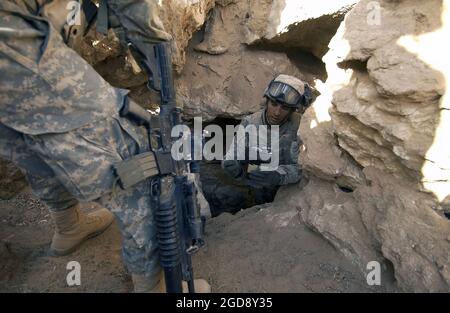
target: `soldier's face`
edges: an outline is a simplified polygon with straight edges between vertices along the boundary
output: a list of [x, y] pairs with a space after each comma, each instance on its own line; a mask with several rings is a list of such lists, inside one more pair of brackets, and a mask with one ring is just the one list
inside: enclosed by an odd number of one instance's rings
[[278, 125], [280, 124], [287, 119], [287, 118], [293, 111], [292, 109], [279, 103], [273, 101], [269, 99], [268, 101], [267, 110], [267, 119], [270, 125]]

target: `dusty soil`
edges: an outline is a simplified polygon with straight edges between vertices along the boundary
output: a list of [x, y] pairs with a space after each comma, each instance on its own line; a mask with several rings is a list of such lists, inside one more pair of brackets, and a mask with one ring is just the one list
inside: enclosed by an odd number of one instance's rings
[[[301, 221], [297, 212], [274, 205], [265, 204], [242, 211], [235, 215], [225, 214], [208, 221], [206, 238], [207, 244], [194, 258], [194, 266], [195, 276], [207, 278], [211, 283], [214, 292], [375, 292], [396, 291], [392, 284], [382, 281], [382, 286], [370, 287], [366, 284], [365, 275], [345, 258], [321, 237], [308, 229]], [[48, 212], [44, 205], [30, 195], [29, 190], [25, 190], [12, 199], [0, 201], [0, 292], [130, 292], [132, 288], [131, 279], [121, 262], [120, 247], [120, 236], [116, 223], [103, 234], [83, 244], [81, 248], [70, 256], [56, 258], [49, 255], [48, 250], [51, 239], [53, 228]], [[81, 286], [77, 287], [66, 286], [67, 263], [73, 259], [81, 264]], [[87, 205], [86, 210], [93, 209]]]
[[[53, 226], [47, 208], [38, 200], [31, 196], [28, 189], [11, 199], [0, 201], [0, 292], [124, 292], [132, 290], [132, 284], [128, 274], [121, 262], [120, 248], [120, 236], [117, 226], [113, 225], [101, 235], [84, 243], [79, 250], [66, 257], [52, 257], [48, 252], [53, 232]], [[81, 287], [68, 287], [66, 283], [66, 275], [70, 271], [66, 270], [67, 263], [73, 260], [81, 264]], [[93, 208], [85, 206], [85, 211]]]

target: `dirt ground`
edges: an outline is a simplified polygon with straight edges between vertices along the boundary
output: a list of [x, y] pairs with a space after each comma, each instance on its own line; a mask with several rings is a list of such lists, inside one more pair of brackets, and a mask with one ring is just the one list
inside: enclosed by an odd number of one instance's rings
[[[195, 276], [209, 279], [213, 292], [377, 292], [396, 291], [391, 277], [383, 281], [381, 286], [369, 287], [364, 274], [320, 236], [309, 230], [301, 221], [296, 211], [267, 204], [242, 211], [235, 215], [225, 214], [208, 221], [206, 228], [206, 246], [194, 258], [194, 266]], [[83, 244], [79, 250], [69, 256], [56, 258], [49, 255], [48, 250], [51, 240], [53, 228], [48, 212], [44, 205], [30, 195], [29, 190], [25, 190], [10, 200], [0, 200], [0, 292], [132, 292], [131, 278], [121, 263], [120, 244], [120, 236], [116, 223], [103, 234]], [[72, 260], [81, 263], [81, 286], [71, 287], [66, 285], [67, 263]]]

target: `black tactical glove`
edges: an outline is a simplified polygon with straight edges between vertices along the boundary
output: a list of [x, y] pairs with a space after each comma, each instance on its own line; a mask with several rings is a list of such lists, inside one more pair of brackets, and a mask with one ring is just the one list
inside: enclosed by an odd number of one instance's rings
[[242, 166], [239, 161], [233, 160], [226, 160], [222, 162], [222, 167], [228, 175], [230, 175], [232, 178], [237, 179], [243, 176], [243, 170]]
[[277, 186], [281, 183], [281, 174], [275, 171], [253, 171], [248, 174], [248, 184], [253, 187], [258, 188], [268, 187], [268, 188], [272, 187]]

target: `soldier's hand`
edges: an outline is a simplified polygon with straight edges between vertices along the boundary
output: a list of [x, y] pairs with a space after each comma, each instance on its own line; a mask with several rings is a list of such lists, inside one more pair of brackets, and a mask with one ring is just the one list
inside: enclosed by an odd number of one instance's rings
[[248, 184], [253, 187], [258, 188], [269, 187], [273, 187], [279, 185], [281, 182], [281, 176], [278, 172], [274, 171], [253, 171], [248, 174]]
[[222, 162], [222, 167], [226, 173], [232, 177], [232, 178], [237, 179], [243, 176], [243, 170], [242, 166], [239, 161], [233, 160], [226, 160]]

